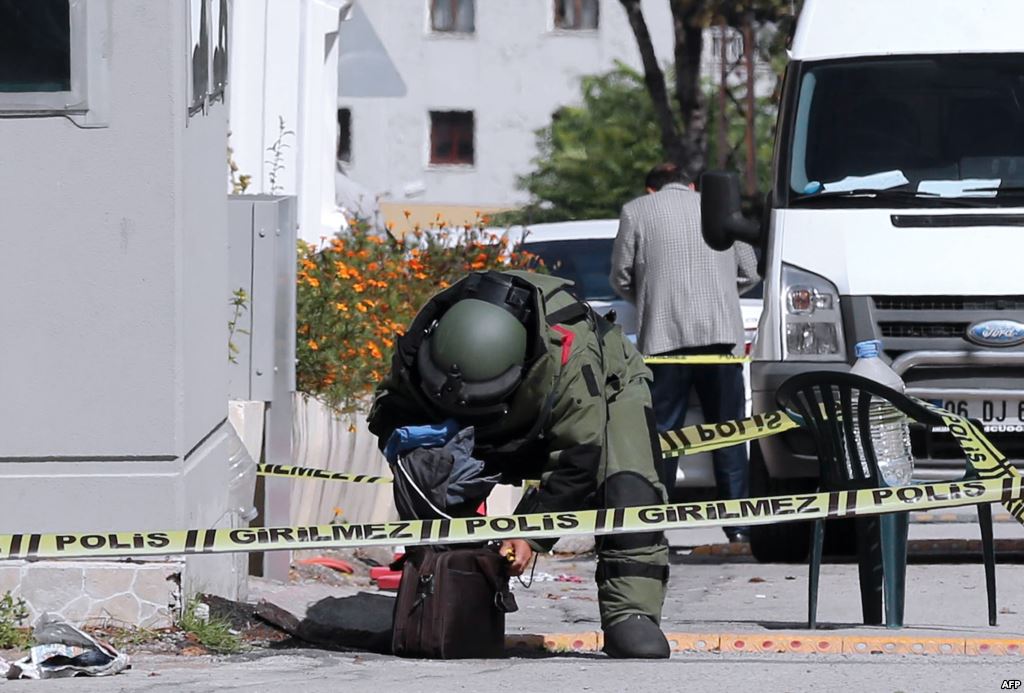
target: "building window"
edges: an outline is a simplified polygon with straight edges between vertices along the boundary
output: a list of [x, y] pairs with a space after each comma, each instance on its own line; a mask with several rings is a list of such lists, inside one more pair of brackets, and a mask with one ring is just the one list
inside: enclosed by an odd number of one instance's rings
[[431, 123], [431, 132], [430, 163], [446, 165], [473, 165], [475, 160], [474, 139], [474, 112], [454, 111], [432, 111], [430, 115]]
[[104, 27], [109, 24], [109, 5], [103, 0], [94, 0], [88, 3], [68, 0], [0, 0], [0, 112], [4, 115], [66, 115], [82, 126], [102, 126], [106, 120], [108, 59], [101, 51]]
[[351, 128], [351, 110], [347, 108], [342, 108], [337, 111], [338, 128], [337, 149], [337, 160], [348, 163], [351, 162], [351, 147], [352, 143]]
[[0, 91], [20, 93], [31, 92], [67, 92], [71, 90], [71, 40], [70, 9], [69, 0], [34, 0], [30, 2], [19, 2], [15, 0], [0, 0]]
[[432, 32], [451, 33], [463, 33], [470, 34], [475, 32], [475, 0], [430, 0], [430, 10], [431, 28]]
[[554, 25], [556, 29], [565, 30], [597, 30], [599, 23], [599, 0], [554, 0]]

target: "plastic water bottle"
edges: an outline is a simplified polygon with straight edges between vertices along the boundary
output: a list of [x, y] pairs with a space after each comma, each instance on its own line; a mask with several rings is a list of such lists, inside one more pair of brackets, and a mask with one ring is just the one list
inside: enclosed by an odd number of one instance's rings
[[[913, 468], [913, 457], [907, 416], [887, 402], [876, 397], [872, 397], [869, 416], [871, 427], [871, 439], [876, 456], [880, 474], [888, 486], [902, 486], [911, 483]], [[902, 393], [905, 389], [904, 381], [879, 356], [882, 344], [877, 339], [856, 343], [856, 360], [851, 372]], [[864, 456], [858, 431], [855, 438], [862, 460]], [[853, 404], [855, 417], [857, 401], [855, 397]]]

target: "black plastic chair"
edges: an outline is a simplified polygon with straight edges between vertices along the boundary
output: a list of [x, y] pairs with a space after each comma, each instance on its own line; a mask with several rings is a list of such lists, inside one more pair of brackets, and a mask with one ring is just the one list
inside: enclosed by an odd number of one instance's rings
[[[819, 490], [837, 491], [887, 486], [879, 471], [870, 433], [869, 407], [873, 397], [886, 401], [913, 421], [930, 426], [944, 426], [942, 417], [903, 394], [863, 377], [841, 372], [821, 371], [801, 374], [786, 380], [778, 389], [777, 400], [782, 408], [798, 416], [814, 438], [820, 465]], [[864, 624], [882, 624], [883, 585], [886, 626], [892, 628], [902, 627], [904, 613], [909, 511], [855, 519], [862, 609]], [[981, 532], [987, 591], [989, 624], [994, 627], [997, 621], [994, 547], [991, 504], [979, 504], [977, 508]], [[817, 600], [825, 521], [817, 519], [814, 523], [810, 561], [808, 619], [810, 628], [816, 628]], [[978, 478], [973, 467], [966, 459], [964, 479]]]

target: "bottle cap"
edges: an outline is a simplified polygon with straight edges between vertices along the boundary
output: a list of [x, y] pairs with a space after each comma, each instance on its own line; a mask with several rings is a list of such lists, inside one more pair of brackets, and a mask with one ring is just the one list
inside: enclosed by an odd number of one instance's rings
[[856, 343], [855, 348], [856, 358], [871, 358], [878, 357], [882, 348], [882, 344], [880, 340], [867, 340]]

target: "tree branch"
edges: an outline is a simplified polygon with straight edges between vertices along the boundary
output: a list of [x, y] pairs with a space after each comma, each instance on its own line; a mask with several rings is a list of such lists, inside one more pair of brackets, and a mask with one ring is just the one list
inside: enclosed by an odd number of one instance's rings
[[685, 152], [684, 170], [692, 178], [699, 174], [705, 166], [707, 117], [701, 93], [701, 59], [703, 47], [703, 29], [708, 23], [710, 11], [709, 0], [670, 0], [670, 6], [673, 17], [675, 36], [675, 61], [676, 97], [679, 103], [683, 132], [683, 144]]
[[685, 168], [686, 158], [670, 103], [664, 75], [658, 63], [649, 31], [641, 9], [640, 0], [619, 0], [625, 10], [639, 50], [644, 70], [644, 82], [652, 101], [661, 132], [662, 145], [667, 158]]

